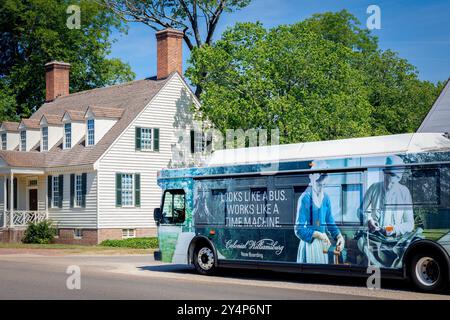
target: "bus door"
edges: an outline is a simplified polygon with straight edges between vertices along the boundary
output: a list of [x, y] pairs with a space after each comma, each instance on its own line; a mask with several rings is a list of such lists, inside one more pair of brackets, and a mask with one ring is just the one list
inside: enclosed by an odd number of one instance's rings
[[186, 224], [186, 200], [185, 191], [181, 189], [177, 189], [173, 190], [166, 190], [163, 195], [161, 213], [161, 217], [159, 222], [158, 233], [159, 244], [162, 256], [161, 257], [162, 261], [166, 262], [181, 263], [186, 263], [186, 257], [187, 247], [190, 241], [193, 237], [193, 233], [182, 229]]

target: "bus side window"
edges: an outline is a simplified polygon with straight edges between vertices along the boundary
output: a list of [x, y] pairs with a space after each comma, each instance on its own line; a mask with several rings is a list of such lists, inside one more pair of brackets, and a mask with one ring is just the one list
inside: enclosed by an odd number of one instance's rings
[[363, 198], [362, 193], [362, 184], [342, 184], [342, 200], [343, 224], [349, 223], [352, 224], [362, 224], [362, 218], [360, 212], [362, 205]]
[[227, 213], [227, 208], [225, 199], [226, 195], [226, 189], [214, 189], [212, 190], [211, 191], [211, 206], [210, 208], [213, 213], [213, 214], [208, 221], [209, 224], [222, 225], [224, 225]]
[[[296, 224], [297, 215], [300, 208], [298, 208], [299, 200], [303, 193], [304, 193], [308, 186], [307, 185], [303, 185], [301, 186], [294, 186], [293, 188], [294, 200], [293, 207], [294, 211], [293, 220], [293, 224]], [[308, 225], [312, 225], [312, 218], [308, 220]]]
[[184, 191], [180, 190], [167, 190], [164, 195], [164, 200], [162, 212], [164, 220], [163, 223], [176, 224], [183, 223], [185, 219], [185, 196]]
[[440, 173], [439, 169], [414, 169], [412, 172], [412, 193], [413, 203], [416, 205], [440, 205], [441, 188], [440, 185]]

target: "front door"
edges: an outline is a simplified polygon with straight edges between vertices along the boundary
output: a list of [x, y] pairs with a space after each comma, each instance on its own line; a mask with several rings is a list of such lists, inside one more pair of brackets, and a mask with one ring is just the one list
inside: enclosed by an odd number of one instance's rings
[[29, 189], [29, 210], [32, 211], [37, 211], [38, 209], [38, 190], [36, 189]]

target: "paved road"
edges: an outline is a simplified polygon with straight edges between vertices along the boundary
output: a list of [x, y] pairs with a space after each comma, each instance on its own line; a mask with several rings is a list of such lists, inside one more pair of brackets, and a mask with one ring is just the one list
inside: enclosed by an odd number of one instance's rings
[[[169, 265], [155, 262], [151, 256], [144, 255], [134, 256], [52, 256], [18, 255], [0, 255], [0, 299], [218, 299], [222, 300], [235, 299], [402, 299], [450, 299], [450, 295], [428, 295], [415, 292], [406, 284], [400, 281], [383, 281], [381, 286], [387, 288], [380, 290], [368, 290], [365, 286], [365, 280], [352, 278], [298, 275], [246, 270], [226, 270], [213, 277], [198, 276], [189, 266]], [[67, 290], [66, 281], [69, 276], [66, 272], [70, 265], [79, 266], [81, 271], [81, 290]]]

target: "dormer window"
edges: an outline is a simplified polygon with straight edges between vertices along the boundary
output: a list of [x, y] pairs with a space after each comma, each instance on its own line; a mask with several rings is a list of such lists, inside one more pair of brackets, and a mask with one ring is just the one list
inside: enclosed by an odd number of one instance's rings
[[22, 151], [26, 151], [26, 130], [22, 130], [21, 132], [20, 130], [20, 150]]
[[42, 151], [48, 151], [48, 127], [43, 127], [41, 128], [42, 142]]
[[5, 132], [1, 134], [1, 142], [2, 150], [7, 150], [7, 133]]
[[95, 143], [95, 123], [94, 119], [88, 119], [87, 122], [87, 145], [89, 146], [93, 146]]
[[71, 148], [72, 136], [72, 128], [71, 123], [65, 123], [64, 126], [64, 149], [69, 149]]

